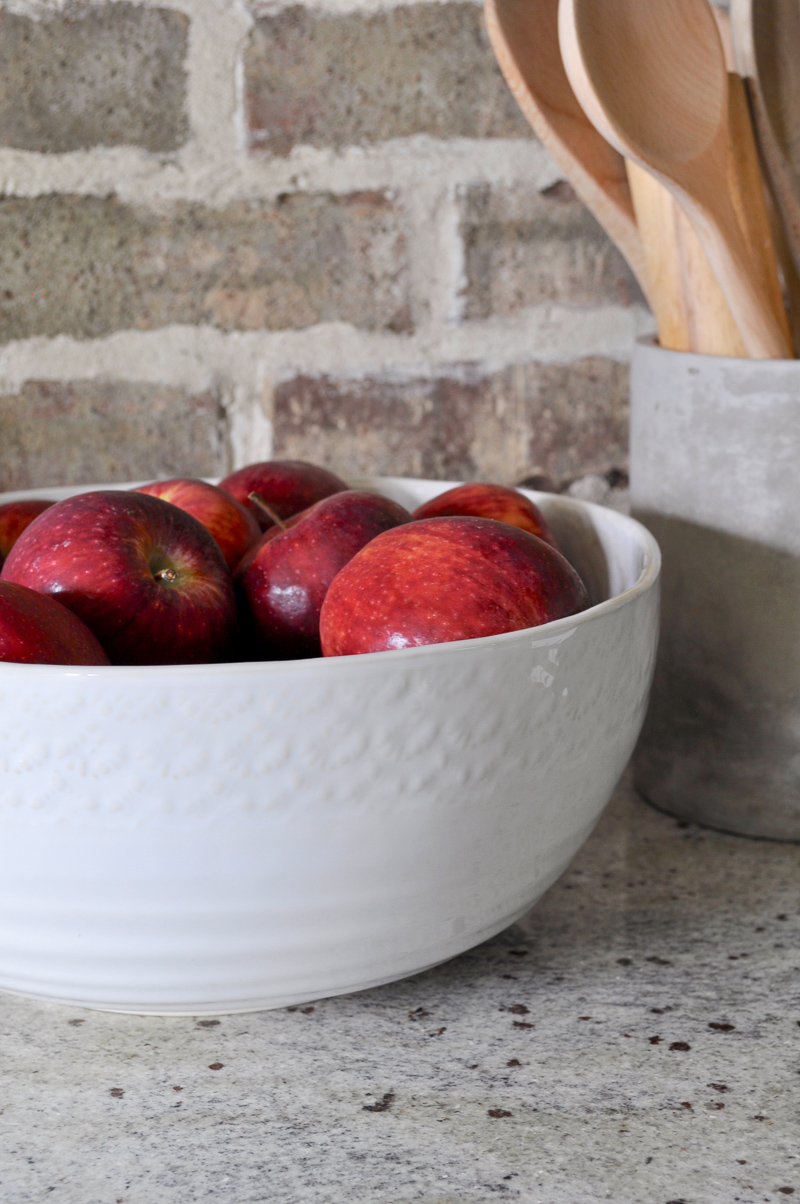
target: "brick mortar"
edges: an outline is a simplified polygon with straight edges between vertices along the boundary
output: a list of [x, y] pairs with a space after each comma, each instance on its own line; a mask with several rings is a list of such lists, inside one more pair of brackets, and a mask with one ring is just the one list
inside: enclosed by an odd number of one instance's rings
[[[187, 104], [190, 138], [178, 151], [158, 156], [133, 147], [97, 148], [60, 154], [51, 154], [0, 148], [0, 191], [5, 195], [34, 196], [53, 191], [92, 195], [115, 193], [128, 202], [183, 199], [222, 204], [229, 200], [273, 196], [285, 191], [329, 189], [333, 191], [401, 186], [432, 174], [447, 182], [485, 177], [507, 181], [510, 173], [543, 188], [559, 175], [551, 158], [534, 139], [466, 139], [438, 140], [422, 135], [396, 139], [368, 147], [345, 147], [340, 153], [304, 146], [295, 148], [286, 159], [247, 157], [245, 144], [242, 60], [255, 15], [237, 0], [141, 0], [145, 7], [169, 7], [190, 17], [189, 42], [185, 65], [188, 79]], [[0, 8], [30, 16], [43, 16], [61, 9], [60, 3], [38, 3], [34, 0], [6, 1]], [[373, 11], [371, 4], [360, 3], [344, 9], [311, 4], [307, 7], [330, 13]], [[406, 7], [448, 0], [412, 0]], [[402, 6], [393, 4], [379, 4], [375, 10]]]
[[173, 326], [147, 332], [122, 331], [103, 339], [84, 341], [63, 336], [16, 341], [0, 346], [0, 393], [18, 393], [28, 381], [121, 381], [178, 386], [195, 392], [217, 390], [227, 422], [229, 463], [234, 466], [272, 455], [271, 394], [273, 387], [299, 374], [331, 374], [343, 379], [381, 373], [402, 378], [446, 375], [453, 364], [471, 363], [479, 372], [490, 373], [514, 363], [570, 363], [596, 356], [627, 364], [635, 338], [652, 331], [652, 317], [644, 308], [607, 306], [577, 310], [544, 305], [521, 315], [513, 321], [469, 323], [457, 328], [431, 324], [411, 337], [365, 333], [341, 323], [329, 323], [299, 331], [239, 333], [226, 334], [209, 327]]
[[55, 192], [100, 196], [114, 193], [126, 202], [150, 204], [186, 200], [221, 206], [233, 200], [270, 199], [290, 191], [346, 191], [401, 188], [436, 181], [442, 187], [482, 181], [505, 185], [521, 182], [539, 190], [556, 182], [563, 175], [547, 151], [535, 141], [500, 139], [485, 140], [460, 138], [444, 141], [419, 135], [391, 140], [367, 148], [347, 147], [340, 152], [303, 146], [286, 158], [261, 160], [236, 157], [224, 163], [204, 158], [188, 147], [164, 162], [134, 148], [95, 149], [54, 155], [0, 148], [0, 192], [6, 196], [32, 197]]
[[[241, 0], [139, 0], [146, 7], [171, 7], [191, 18], [187, 56], [189, 140], [178, 152], [158, 156], [131, 147], [48, 154], [0, 148], [0, 190], [7, 196], [34, 197], [56, 192], [88, 196], [117, 195], [122, 201], [157, 208], [182, 200], [220, 207], [235, 200], [271, 199], [287, 191], [346, 193], [378, 189], [402, 193], [407, 204], [415, 332], [410, 336], [363, 332], [338, 322], [297, 330], [225, 334], [205, 327], [170, 326], [146, 332], [128, 330], [84, 341], [61, 336], [14, 341], [0, 347], [0, 388], [16, 390], [28, 380], [145, 380], [197, 389], [220, 388], [229, 422], [233, 461], [270, 452], [272, 430], [261, 400], [271, 384], [295, 373], [437, 372], [456, 362], [474, 362], [484, 369], [528, 361], [568, 363], [595, 354], [625, 363], [636, 336], [652, 331], [652, 318], [642, 307], [539, 305], [508, 318], [460, 323], [463, 312], [464, 267], [456, 192], [463, 184], [520, 185], [540, 192], [562, 178], [559, 169], [536, 139], [440, 140], [421, 135], [337, 151], [297, 146], [286, 159], [250, 157], [245, 153], [242, 59], [248, 36], [257, 12], [290, 7], [291, 0], [260, 9]], [[332, 15], [399, 7], [396, 0], [312, 0], [308, 8]], [[17, 13], [42, 16], [63, 9], [59, 0], [13, 0], [0, 6]], [[416, 4], [448, 0], [410, 0]]]
[[363, 332], [343, 323], [326, 323], [300, 330], [224, 333], [211, 327], [169, 326], [150, 331], [121, 331], [97, 340], [80, 340], [62, 336], [12, 341], [0, 347], [0, 390], [17, 391], [26, 380], [93, 379], [146, 380], [201, 390], [222, 379], [247, 389], [255, 400], [265, 380], [281, 380], [298, 371], [356, 375], [368, 371], [397, 370], [435, 373], [452, 362], [472, 362], [490, 370], [508, 363], [532, 361], [567, 363], [598, 354], [625, 364], [635, 339], [652, 331], [652, 317], [643, 307], [603, 306], [576, 309], [549, 305], [531, 308], [511, 320], [478, 322], [457, 326], [431, 324], [410, 336]]
[[[369, 14], [422, 4], [447, 4], [452, 0], [308, 0], [303, 6], [316, 13], [336, 16], [357, 13]], [[252, 0], [248, 7], [253, 16], [272, 15], [293, 6], [298, 0], [266, 0], [262, 3], [257, 0]], [[476, 7], [482, 7], [482, 0], [463, 0], [467, 3], [471, 3]]]
[[[52, 193], [70, 193], [77, 196], [116, 196], [123, 202], [157, 209], [185, 200], [220, 208], [232, 201], [273, 198], [285, 192], [328, 192], [342, 195], [357, 190], [386, 189], [407, 201], [412, 314], [416, 324], [458, 321], [462, 314], [463, 260], [455, 195], [461, 185], [484, 181], [500, 187], [518, 183], [537, 192], [555, 182], [561, 174], [547, 152], [533, 139], [457, 139], [442, 141], [421, 134], [364, 147], [347, 147], [338, 152], [305, 146], [296, 148], [287, 158], [269, 159], [245, 154], [242, 59], [254, 16], [236, 0], [175, 0], [170, 6], [190, 16], [187, 60], [190, 139], [177, 153], [155, 156], [134, 148], [99, 148], [63, 154], [48, 154], [0, 148], [0, 191], [6, 196], [32, 198]], [[59, 5], [16, 1], [14, 11], [57, 12]], [[161, 7], [165, 0], [143, 0], [148, 6]]]

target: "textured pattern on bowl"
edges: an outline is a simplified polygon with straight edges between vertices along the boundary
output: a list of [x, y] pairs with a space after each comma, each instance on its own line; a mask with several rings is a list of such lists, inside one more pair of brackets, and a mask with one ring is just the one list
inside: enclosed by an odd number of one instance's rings
[[[126, 1011], [194, 1013], [257, 1009], [353, 990], [416, 972], [478, 943], [520, 916], [559, 875], [593, 827], [628, 759], [643, 719], [657, 639], [659, 554], [651, 535], [631, 519], [583, 503], [534, 494], [597, 598], [612, 595], [580, 616], [499, 637], [359, 657], [209, 666], [81, 669], [0, 664], [0, 987], [52, 999]], [[417, 505], [451, 483], [384, 480], [372, 484], [407, 504]], [[44, 490], [53, 498], [79, 490]]]

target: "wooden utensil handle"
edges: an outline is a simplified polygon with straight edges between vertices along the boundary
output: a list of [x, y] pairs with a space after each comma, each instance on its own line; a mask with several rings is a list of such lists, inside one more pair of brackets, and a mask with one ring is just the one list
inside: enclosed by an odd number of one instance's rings
[[629, 161], [628, 174], [639, 231], [644, 249], [651, 283], [650, 294], [658, 329], [659, 343], [663, 348], [725, 356], [746, 357], [747, 351], [725, 298], [690, 222], [672, 195], [649, 171]]
[[789, 345], [793, 345], [778, 269], [778, 260], [768, 212], [764, 178], [761, 170], [745, 84], [739, 74], [729, 73], [729, 114], [730, 140], [729, 183], [731, 200], [742, 232], [764, 292], [769, 296], [773, 313]]
[[793, 358], [793, 349], [785, 322], [781, 323], [774, 311], [772, 298], [755, 266], [728, 193], [704, 194], [705, 180], [698, 178], [690, 196], [681, 189], [678, 194], [701, 242], [718, 282], [724, 293], [750, 358]]

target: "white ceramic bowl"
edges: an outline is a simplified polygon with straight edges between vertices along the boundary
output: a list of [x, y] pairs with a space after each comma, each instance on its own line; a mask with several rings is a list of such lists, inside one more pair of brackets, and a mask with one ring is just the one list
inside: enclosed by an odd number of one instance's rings
[[[86, 1006], [146, 1013], [220, 1013], [273, 1007], [363, 988], [417, 972], [492, 936], [521, 915], [559, 875], [590, 832], [631, 754], [644, 714], [657, 640], [659, 551], [651, 535], [635, 521], [603, 508], [534, 493], [597, 603], [580, 615], [535, 628], [472, 641], [344, 658], [202, 666], [80, 668], [0, 664], [0, 989]], [[413, 507], [453, 483], [383, 479], [371, 485]], [[78, 488], [2, 495], [66, 497]]]

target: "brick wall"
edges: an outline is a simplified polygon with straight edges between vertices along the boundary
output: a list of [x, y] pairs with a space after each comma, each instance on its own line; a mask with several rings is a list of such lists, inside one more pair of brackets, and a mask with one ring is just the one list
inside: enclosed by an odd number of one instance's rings
[[0, 6], [0, 489], [178, 473], [211, 474], [268, 454], [315, 458], [348, 475], [375, 471], [518, 481], [545, 474], [558, 483], [626, 466], [627, 364], [634, 339], [653, 325], [626, 264], [570, 190], [515, 108], [491, 56], [479, 5], [459, 0], [397, 4], [352, 0], [264, 6], [242, 0], [193, 0], [140, 4], [17, 0]]

